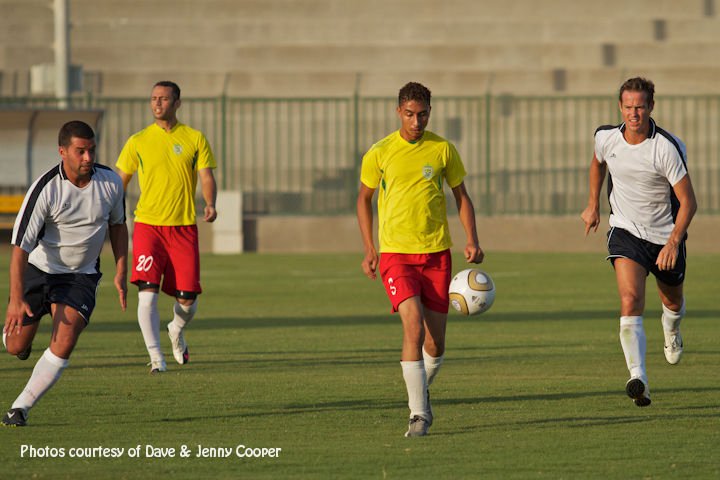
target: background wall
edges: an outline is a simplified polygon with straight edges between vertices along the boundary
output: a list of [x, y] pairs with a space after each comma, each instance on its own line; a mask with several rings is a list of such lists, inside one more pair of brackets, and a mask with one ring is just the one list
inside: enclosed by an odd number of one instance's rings
[[[535, 252], [596, 252], [601, 256], [606, 254], [607, 215], [602, 215], [599, 231], [585, 237], [579, 209], [576, 216], [509, 216], [487, 217], [480, 216], [476, 218], [481, 247], [489, 254], [495, 251], [500, 252], [524, 251]], [[265, 216], [244, 221], [244, 232], [245, 250], [261, 253], [310, 253], [333, 252], [357, 252], [358, 258], [362, 257], [363, 249], [356, 218], [351, 215], [338, 216]], [[701, 253], [720, 253], [720, 221], [717, 216], [700, 216], [695, 217], [689, 231], [688, 254]], [[457, 215], [450, 217], [451, 234], [454, 242], [453, 251], [462, 252], [465, 236]], [[199, 220], [201, 247], [207, 252], [211, 250], [213, 236], [212, 227]]]
[[[607, 0], [600, 2], [585, 0], [348, 0], [70, 0], [72, 63], [83, 66], [86, 91], [109, 96], [145, 96], [151, 84], [161, 78], [174, 78], [184, 87], [188, 97], [225, 94], [248, 96], [312, 96], [347, 95], [357, 90], [366, 95], [387, 95], [411, 78], [431, 85], [438, 95], [500, 93], [543, 95], [554, 93], [597, 94], [615, 90], [620, 81], [638, 71], [657, 80], [662, 93], [720, 93], [720, 57], [717, 53], [720, 40], [717, 0]], [[30, 66], [52, 61], [53, 19], [50, 0], [0, 0], [0, 95], [28, 94]]]
[[[716, 252], [714, 215], [720, 211], [720, 21], [717, 0], [579, 0], [364, 0], [69, 0], [71, 63], [82, 66], [84, 85], [71, 101], [74, 107], [104, 111], [99, 161], [112, 165], [126, 137], [151, 121], [146, 99], [152, 84], [159, 79], [175, 79], [183, 88], [182, 120], [205, 131], [221, 161], [218, 176], [223, 188], [242, 191], [245, 249], [264, 251], [360, 250], [353, 212], [359, 160], [371, 143], [397, 127], [392, 113], [394, 92], [409, 79], [428, 84], [436, 98], [430, 128], [456, 142], [470, 173], [467, 180], [476, 203], [483, 244], [487, 249], [604, 249], [604, 234], [583, 238], [578, 216], [586, 197], [586, 173], [595, 125], [617, 121], [613, 98], [622, 80], [640, 74], [655, 80], [659, 102], [655, 114], [659, 122], [688, 143], [690, 166], [703, 214], [692, 226], [690, 247]], [[49, 0], [0, 0], [0, 109], [24, 106], [55, 108], [53, 101], [31, 91], [31, 66], [53, 62], [53, 12]]]

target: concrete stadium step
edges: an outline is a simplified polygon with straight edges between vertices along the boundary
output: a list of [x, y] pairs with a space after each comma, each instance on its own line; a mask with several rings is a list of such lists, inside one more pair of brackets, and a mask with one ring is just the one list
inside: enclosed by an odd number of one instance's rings
[[36, 46], [30, 45], [22, 47], [4, 46], [0, 46], [0, 70], [29, 70], [31, 66], [36, 64], [52, 62], [54, 58], [52, 49], [37, 45]]
[[[603, 95], [614, 96], [621, 83], [630, 76], [644, 75], [656, 82], [657, 95], [684, 94], [720, 94], [720, 66], [695, 67], [680, 69], [669, 66], [633, 69], [600, 67], [581, 69], [576, 68], [568, 69], [562, 74], [564, 89], [556, 89], [558, 73], [553, 70], [541, 69], [504, 69], [493, 72], [461, 71], [456, 72], [409, 69], [366, 73], [359, 75], [353, 72], [328, 72], [308, 70], [300, 72], [276, 71], [259, 72], [243, 71], [216, 72], [163, 68], [147, 71], [111, 71], [96, 72], [98, 87], [95, 93], [111, 96], [143, 98], [148, 95], [151, 84], [163, 79], [175, 80], [180, 84], [186, 97], [218, 96], [224, 93], [234, 97], [350, 97], [357, 90], [364, 96], [393, 97], [401, 86], [409, 81], [416, 81], [426, 84], [436, 96], [470, 95], [481, 96], [489, 92], [493, 94], [532, 95]], [[87, 74], [95, 72], [88, 68]]]
[[209, 48], [195, 46], [178, 49], [108, 47], [94, 44], [81, 44], [73, 47], [73, 59], [91, 69], [112, 65], [115, 70], [145, 71], [163, 66], [173, 68], [188, 65], [202, 66], [206, 71], [224, 71], [241, 68], [251, 71], [326, 71], [330, 72], [403, 70], [412, 68], [419, 69], [429, 67], [451, 71], [464, 70], [490, 71], [502, 68], [551, 68], [569, 64], [578, 67], [593, 67], [602, 65], [602, 50], [599, 45], [587, 44], [559, 45], [481, 45], [454, 47], [448, 46], [430, 46], [420, 49], [413, 55], [398, 55], [397, 49], [373, 46], [336, 47], [332, 46], [235, 47], [223, 45]]
[[357, 45], [380, 46], [393, 46], [418, 40], [417, 32], [422, 30], [422, 45], [449, 46], [555, 43], [561, 44], [603, 42], [612, 43], [621, 37], [623, 41], [644, 42], [654, 39], [654, 20], [628, 21], [571, 21], [535, 22], [510, 19], [469, 19], [461, 18], [445, 19], [439, 26], [437, 21], [425, 20], [414, 22], [412, 28], [397, 29], [397, 21], [385, 19], [376, 20], [347, 18], [335, 19], [268, 20], [227, 18], [215, 20], [179, 20], [169, 24], [160, 24], [148, 18], [119, 19], [115, 18], [78, 20], [73, 21], [73, 41], [81, 43], [92, 42], [101, 37], [105, 46], [123, 45], [133, 47], [146, 45], [169, 46], [202, 46], [213, 47], [219, 44], [235, 46], [350, 46]]
[[47, 48], [52, 48], [54, 26], [51, 18], [49, 21], [40, 20], [31, 22], [4, 22], [0, 21], [0, 45], [5, 46], [13, 45], [24, 46], [41, 46]]
[[31, 19], [48, 20], [52, 21], [53, 17], [52, 1], [42, 0], [0, 0], [0, 11], [3, 13], [0, 16], [0, 27], [12, 22], [22, 21], [26, 22]]
[[664, 17], [681, 18], [700, 18], [705, 12], [704, 0], [636, 0], [630, 8], [626, 0], [606, 0], [602, 2], [579, 2], [575, 0], [543, 0], [541, 4], [534, 0], [515, 0], [511, 2], [504, 0], [445, 0], [440, 4], [433, 0], [367, 0], [360, 2], [349, 0], [246, 0], [242, 1], [222, 0], [184, 0], [164, 1], [126, 0], [122, 2], [98, 2], [94, 0], [74, 0], [72, 4], [73, 14], [78, 18], [132, 18], [143, 17], [164, 18], [171, 12], [175, 19], [193, 19], [201, 16], [206, 19], [229, 18], [353, 18], [395, 18], [399, 20], [434, 19], [451, 17], [460, 18], [509, 18], [540, 20], [553, 20], [559, 17], [580, 19], [623, 18], [631, 11], [636, 19], [657, 18], [660, 11]]

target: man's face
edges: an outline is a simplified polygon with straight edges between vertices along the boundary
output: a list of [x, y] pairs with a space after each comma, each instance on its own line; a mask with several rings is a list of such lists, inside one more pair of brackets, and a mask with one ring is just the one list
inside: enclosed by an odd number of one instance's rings
[[92, 170], [95, 161], [96, 147], [96, 143], [94, 139], [86, 139], [75, 137], [71, 137], [70, 144], [66, 147], [60, 146], [59, 151], [65, 171], [71, 176], [78, 177], [88, 177]]
[[635, 133], [647, 133], [650, 122], [650, 115], [653, 108], [653, 104], [648, 104], [646, 92], [625, 90], [622, 94], [619, 104], [623, 120], [628, 131]]
[[172, 88], [163, 86], [157, 86], [153, 88], [151, 95], [151, 107], [153, 115], [156, 120], [169, 121], [175, 119], [176, 112], [180, 105], [180, 100], [174, 99]]
[[430, 114], [431, 107], [424, 102], [413, 100], [409, 100], [400, 105], [397, 109], [397, 112], [402, 124], [400, 131], [402, 137], [408, 141], [418, 141], [422, 136], [428, 123]]

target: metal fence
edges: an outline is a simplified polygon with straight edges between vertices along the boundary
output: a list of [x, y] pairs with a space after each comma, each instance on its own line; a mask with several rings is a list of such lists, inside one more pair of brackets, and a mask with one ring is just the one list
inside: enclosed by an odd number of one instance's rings
[[[221, 188], [242, 191], [245, 214], [340, 214], [353, 212], [362, 155], [376, 141], [398, 128], [395, 98], [346, 97], [342, 98], [185, 98], [179, 113], [181, 121], [205, 132], [220, 163], [216, 175]], [[476, 97], [435, 97], [429, 128], [456, 144], [469, 174], [465, 182], [479, 212], [487, 215], [510, 214], [578, 214], [587, 202], [587, 172], [593, 152], [593, 136], [596, 126], [620, 122], [616, 97], [526, 97], [489, 95]], [[720, 214], [720, 96], [676, 96], [657, 98], [654, 116], [658, 124], [681, 138], [688, 146], [688, 161], [701, 213]], [[68, 100], [69, 107], [105, 110], [97, 160], [112, 166], [128, 136], [152, 122], [148, 99], [104, 98], [86, 96]], [[20, 98], [0, 98], [0, 108], [26, 107], [56, 108], [56, 99]]]

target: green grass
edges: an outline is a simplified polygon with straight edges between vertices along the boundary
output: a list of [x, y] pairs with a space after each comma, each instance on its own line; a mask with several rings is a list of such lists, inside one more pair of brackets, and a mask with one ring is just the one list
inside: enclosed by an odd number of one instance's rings
[[[198, 315], [186, 334], [193, 361], [182, 367], [172, 363], [165, 375], [151, 377], [135, 316], [136, 294], [131, 291], [128, 313], [120, 312], [107, 270], [91, 326], [85, 331], [62, 379], [31, 412], [28, 428], [0, 429], [1, 478], [438, 478], [570, 478], [718, 478], [720, 474], [720, 361], [717, 274], [720, 256], [691, 256], [686, 284], [688, 313], [683, 325], [687, 353], [677, 367], [664, 363], [659, 301], [650, 280], [645, 321], [653, 405], [640, 410], [623, 394], [627, 373], [618, 338], [618, 303], [613, 273], [601, 254], [490, 254], [484, 266], [495, 279], [498, 291], [495, 306], [479, 318], [449, 317], [446, 361], [432, 389], [436, 421], [428, 438], [403, 439], [408, 411], [399, 362], [401, 329], [398, 317], [391, 315], [381, 284], [367, 280], [360, 271], [361, 255], [256, 255], [203, 257], [203, 293]], [[48, 345], [48, 320], [44, 319], [31, 359], [23, 363], [7, 355], [0, 357], [0, 404], [7, 409], [23, 387], [40, 353]], [[279, 458], [145, 458], [145, 446], [196, 450], [198, 444], [211, 447], [282, 447]], [[121, 459], [20, 458], [21, 445], [62, 448], [103, 446], [126, 449]], [[0, 296], [7, 297], [7, 250], [0, 257]], [[163, 326], [169, 317], [171, 300], [162, 298]], [[141, 458], [129, 458], [126, 450], [141, 445]], [[171, 360], [169, 341], [163, 337], [163, 348]]]

